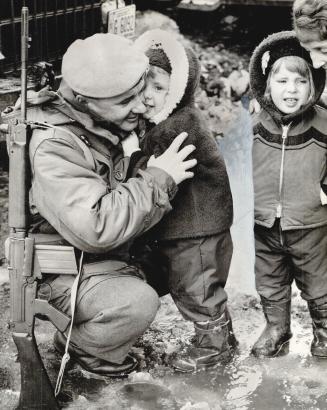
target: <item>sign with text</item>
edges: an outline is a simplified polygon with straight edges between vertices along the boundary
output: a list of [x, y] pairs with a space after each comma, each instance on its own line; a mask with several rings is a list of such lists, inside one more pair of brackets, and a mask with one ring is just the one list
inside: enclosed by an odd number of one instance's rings
[[115, 9], [108, 12], [108, 32], [114, 34], [120, 35], [129, 38], [134, 37], [135, 31], [135, 15], [136, 9], [135, 4], [124, 7]]

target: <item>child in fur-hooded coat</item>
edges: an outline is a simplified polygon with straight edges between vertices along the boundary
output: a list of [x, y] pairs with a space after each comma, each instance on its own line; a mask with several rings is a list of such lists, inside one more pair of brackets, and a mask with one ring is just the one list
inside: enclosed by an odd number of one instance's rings
[[[141, 140], [142, 153], [148, 156], [162, 154], [169, 146], [176, 135], [184, 131], [189, 134], [185, 144], [195, 144], [196, 150], [189, 156], [197, 159], [194, 178], [182, 183], [177, 194], [172, 203], [173, 210], [162, 219], [151, 232], [151, 237], [160, 253], [168, 258], [169, 270], [169, 290], [179, 310], [186, 319], [196, 323], [205, 322], [209, 323], [208, 327], [218, 319], [228, 324], [232, 334], [231, 322], [226, 307], [227, 295], [224, 288], [228, 275], [233, 248], [230, 233], [233, 216], [232, 196], [224, 161], [199, 109], [194, 105], [194, 94], [199, 82], [200, 69], [198, 60], [193, 51], [184, 47], [169, 33], [159, 30], [151, 30], [139, 37], [136, 42], [149, 58], [150, 69], [144, 94], [149, 113], [155, 104], [151, 94], [151, 84], [158, 90], [155, 74], [151, 76], [151, 71], [155, 68], [159, 68], [169, 74], [169, 87], [162, 109], [145, 122], [147, 130]], [[136, 163], [137, 155], [130, 161]]]
[[252, 354], [258, 357], [274, 357], [287, 353], [289, 348], [289, 341], [292, 336], [291, 327], [291, 311], [292, 285], [294, 281], [300, 291], [302, 298], [307, 301], [312, 321], [314, 337], [311, 346], [311, 354], [327, 359], [327, 206], [327, 111], [317, 105], [325, 86], [326, 74], [324, 69], [313, 67], [310, 53], [302, 47], [295, 33], [289, 30], [277, 33], [271, 34], [256, 47], [250, 61], [250, 82], [253, 93], [261, 107], [261, 111], [254, 117], [253, 124], [254, 137], [253, 146], [254, 217], [255, 248], [256, 252], [255, 272], [256, 286], [260, 299], [267, 324], [252, 349]]

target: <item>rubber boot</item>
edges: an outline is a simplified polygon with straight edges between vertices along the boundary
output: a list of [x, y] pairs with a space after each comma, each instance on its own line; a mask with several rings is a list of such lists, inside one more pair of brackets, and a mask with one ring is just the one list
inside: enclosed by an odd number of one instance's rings
[[266, 326], [259, 338], [254, 345], [251, 351], [252, 354], [257, 357], [274, 357], [283, 355], [288, 353], [289, 349], [289, 340], [291, 339], [292, 335], [290, 328], [290, 317], [291, 301], [282, 301], [276, 302], [270, 301], [262, 297], [261, 300], [262, 306], [266, 321]]
[[327, 303], [318, 306], [313, 303], [309, 303], [309, 309], [312, 320], [313, 330], [313, 335], [314, 337], [311, 346], [311, 355], [323, 358], [327, 358]]
[[194, 322], [195, 334], [194, 345], [187, 348], [185, 352], [179, 355], [172, 361], [172, 365], [176, 371], [188, 373], [209, 368], [230, 359], [238, 343], [233, 333], [232, 322], [228, 311], [226, 310], [219, 318], [214, 321], [200, 322]]
[[[122, 364], [113, 363], [97, 358], [86, 353], [77, 346], [70, 342], [68, 350], [70, 357], [80, 365], [89, 377], [100, 379], [103, 377], [125, 377], [134, 370], [135, 370], [138, 365], [137, 361], [132, 355], [128, 355]], [[54, 347], [60, 354], [64, 354], [67, 337], [61, 332], [57, 331], [54, 336]]]

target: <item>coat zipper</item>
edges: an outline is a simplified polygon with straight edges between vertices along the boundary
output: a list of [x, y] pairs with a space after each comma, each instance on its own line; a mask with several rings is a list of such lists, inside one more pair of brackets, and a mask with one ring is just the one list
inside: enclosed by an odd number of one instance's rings
[[[282, 152], [280, 169], [279, 188], [279, 201], [277, 205], [276, 214], [276, 218], [281, 218], [282, 214], [282, 191], [283, 187], [284, 171], [285, 151], [285, 147], [286, 141], [291, 124], [290, 122], [287, 126], [282, 126]], [[284, 243], [284, 242], [281, 225], [279, 222], [279, 227], [280, 243], [283, 247]]]
[[282, 152], [280, 169], [279, 188], [278, 202], [276, 212], [276, 216], [277, 218], [281, 218], [282, 212], [282, 191], [283, 187], [284, 171], [285, 151], [285, 147], [286, 141], [291, 124], [290, 122], [288, 125], [282, 126]]

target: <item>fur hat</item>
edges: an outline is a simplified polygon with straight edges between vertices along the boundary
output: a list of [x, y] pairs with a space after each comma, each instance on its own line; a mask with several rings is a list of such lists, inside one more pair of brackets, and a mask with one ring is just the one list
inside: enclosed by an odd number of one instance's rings
[[301, 115], [309, 106], [305, 106], [300, 110], [293, 114], [281, 115], [276, 115], [276, 111], [274, 106], [267, 103], [264, 97], [269, 73], [274, 63], [280, 58], [288, 56], [297, 56], [303, 58], [309, 65], [312, 74], [315, 90], [314, 100], [310, 102], [310, 106], [316, 103], [319, 99], [324, 89], [326, 75], [324, 69], [313, 69], [309, 52], [302, 47], [294, 31], [283, 31], [270, 35], [257, 46], [252, 55], [250, 62], [250, 83], [253, 94], [260, 104], [272, 115], [280, 121], [283, 116], [283, 121], [287, 122], [295, 117]]
[[162, 59], [160, 63], [163, 69], [167, 65], [166, 58], [168, 60], [171, 70], [169, 89], [164, 108], [150, 119], [151, 122], [157, 124], [164, 120], [175, 110], [177, 106], [181, 106], [193, 101], [193, 96], [195, 89], [198, 84], [200, 67], [197, 57], [190, 48], [185, 48], [175, 35], [166, 31], [158, 29], [154, 29], [146, 32], [136, 39], [135, 44], [140, 50], [150, 56], [150, 62], [156, 60], [153, 65], [158, 65], [157, 60]]
[[108, 98], [120, 95], [134, 87], [139, 81], [148, 68], [148, 58], [134, 46], [132, 42], [120, 36], [107, 33], [99, 33], [82, 40], [77, 40], [71, 44], [63, 57], [62, 66], [62, 72], [63, 78], [70, 87], [76, 92], [88, 97], [99, 98]]

